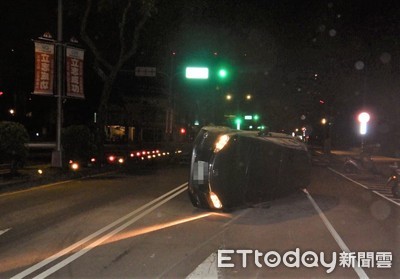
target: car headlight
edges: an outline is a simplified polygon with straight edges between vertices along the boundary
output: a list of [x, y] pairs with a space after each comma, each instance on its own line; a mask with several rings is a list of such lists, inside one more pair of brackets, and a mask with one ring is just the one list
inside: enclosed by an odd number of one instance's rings
[[228, 142], [230, 138], [230, 136], [226, 135], [223, 135], [219, 136], [215, 144], [214, 152], [216, 153], [223, 149]]
[[213, 192], [210, 192], [210, 199], [212, 203], [212, 206], [216, 209], [220, 209], [222, 208], [222, 204], [220, 200], [217, 195]]

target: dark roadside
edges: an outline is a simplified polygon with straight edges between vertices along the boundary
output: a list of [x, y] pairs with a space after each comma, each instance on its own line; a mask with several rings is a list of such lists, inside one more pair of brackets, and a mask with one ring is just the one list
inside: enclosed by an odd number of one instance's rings
[[33, 187], [69, 180], [76, 179], [98, 175], [120, 170], [121, 166], [115, 165], [106, 165], [81, 168], [78, 170], [73, 170], [67, 167], [63, 168], [55, 168], [48, 164], [34, 164], [32, 165], [28, 165], [18, 170], [16, 174], [10, 175], [12, 174], [3, 175], [0, 179], [0, 194], [13, 191], [17, 191], [27, 189]]
[[26, 166], [18, 170], [16, 174], [9, 174], [0, 176], [0, 194], [3, 193], [17, 191], [48, 184], [56, 183], [73, 179], [77, 179], [96, 176], [116, 172], [127, 172], [133, 174], [147, 174], [156, 168], [178, 165], [189, 165], [191, 150], [191, 145], [181, 145], [177, 146], [170, 146], [163, 150], [170, 150], [167, 152], [159, 151], [155, 154], [146, 153], [143, 158], [130, 158], [129, 153], [125, 150], [122, 152], [109, 152], [107, 153], [123, 154], [124, 162], [120, 164], [117, 159], [112, 163], [95, 164], [89, 167], [87, 166], [74, 170], [69, 165], [62, 168], [51, 167], [50, 163], [45, 163], [36, 161], [27, 163]]

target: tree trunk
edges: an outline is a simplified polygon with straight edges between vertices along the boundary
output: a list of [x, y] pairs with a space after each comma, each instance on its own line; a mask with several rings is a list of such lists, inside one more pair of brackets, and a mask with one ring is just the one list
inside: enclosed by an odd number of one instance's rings
[[96, 129], [96, 142], [98, 153], [98, 157], [101, 162], [105, 162], [105, 150], [104, 145], [106, 137], [105, 132], [105, 126], [108, 124], [107, 121], [108, 100], [112, 90], [113, 84], [115, 80], [116, 75], [112, 74], [104, 83], [99, 106], [98, 109], [98, 120]]

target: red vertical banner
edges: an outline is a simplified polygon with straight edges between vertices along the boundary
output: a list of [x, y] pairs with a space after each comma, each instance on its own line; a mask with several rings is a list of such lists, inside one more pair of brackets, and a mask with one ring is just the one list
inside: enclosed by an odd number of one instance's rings
[[84, 98], [83, 70], [84, 56], [84, 50], [77, 48], [68, 46], [66, 49], [66, 95], [69, 97]]
[[46, 95], [53, 95], [54, 70], [54, 59], [55, 49], [54, 44], [50, 43], [39, 42], [35, 42], [35, 79], [34, 90], [33, 94]]

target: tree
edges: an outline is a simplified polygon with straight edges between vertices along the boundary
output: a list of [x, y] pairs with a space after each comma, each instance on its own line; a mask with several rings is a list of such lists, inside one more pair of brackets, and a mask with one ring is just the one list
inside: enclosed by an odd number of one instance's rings
[[97, 139], [100, 149], [104, 141], [104, 128], [109, 100], [112, 93], [113, 86], [120, 71], [126, 62], [136, 54], [139, 43], [140, 35], [147, 21], [151, 16], [155, 8], [154, 0], [87, 0], [82, 19], [80, 31], [82, 38], [94, 56], [94, 68], [103, 83], [98, 109], [98, 117], [97, 124], [98, 126]]
[[0, 124], [0, 163], [5, 163], [12, 162], [12, 170], [16, 172], [16, 168], [24, 164], [26, 158], [28, 154], [28, 150], [26, 146], [29, 140], [29, 136], [27, 131], [25, 127], [18, 123], [14, 122], [2, 121]]
[[89, 162], [89, 159], [94, 155], [96, 151], [96, 147], [94, 141], [94, 137], [90, 130], [87, 126], [81, 125], [73, 125], [68, 127], [67, 127], [62, 130], [62, 137], [63, 147], [65, 152], [65, 156], [66, 164], [70, 160], [80, 160], [83, 162]]

